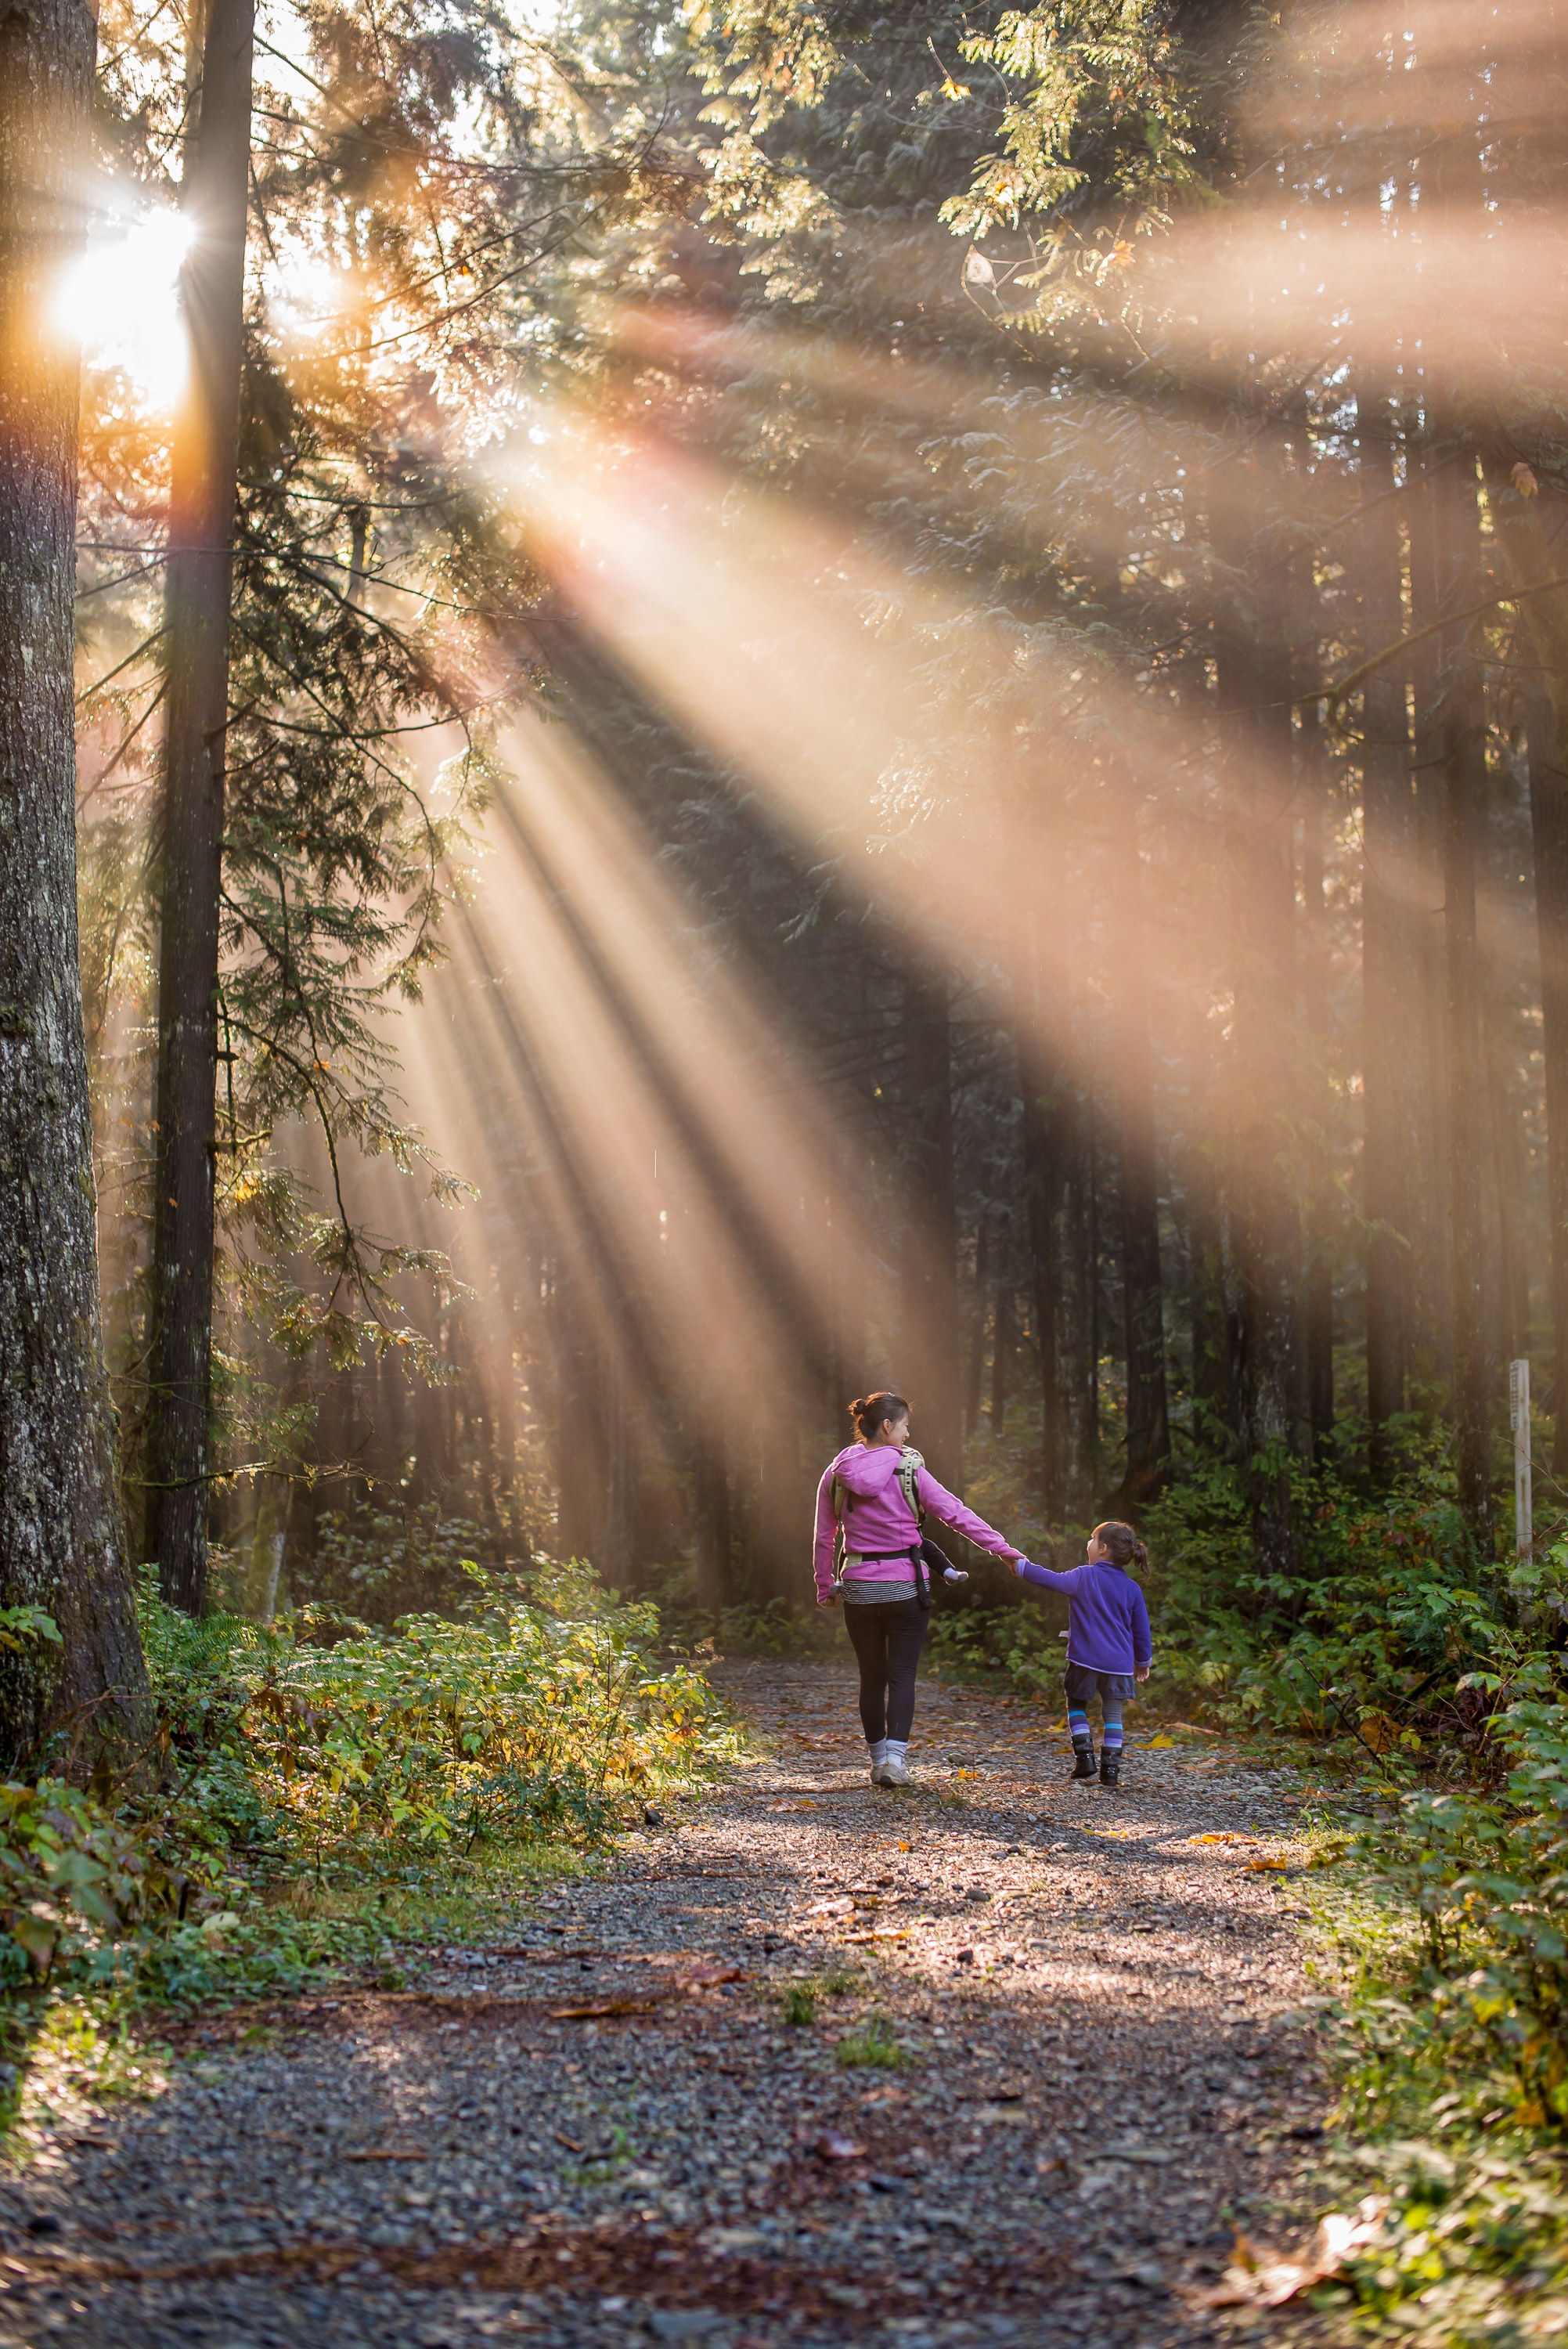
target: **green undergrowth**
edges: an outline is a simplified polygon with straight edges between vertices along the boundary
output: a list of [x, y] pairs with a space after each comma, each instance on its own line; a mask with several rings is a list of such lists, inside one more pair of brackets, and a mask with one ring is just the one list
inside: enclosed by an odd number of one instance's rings
[[142, 1626], [157, 1712], [156, 1739], [120, 1784], [71, 1785], [59, 1766], [0, 1785], [0, 2111], [15, 2102], [34, 2050], [78, 2013], [83, 2029], [110, 2040], [132, 2011], [287, 1992], [350, 1966], [392, 1981], [409, 1943], [481, 1939], [550, 1881], [593, 1866], [648, 1802], [711, 1779], [737, 1753], [740, 1733], [697, 1669], [662, 1651], [656, 1609], [623, 1601], [578, 1562], [503, 1580], [471, 1570], [465, 1610], [456, 1618], [413, 1614], [380, 1629], [316, 1608], [264, 1626], [229, 1615], [193, 1622], [145, 1596]]
[[1556, 1651], [1517, 1649], [1507, 1674], [1489, 1674], [1481, 1754], [1465, 1781], [1442, 1785], [1417, 1777], [1411, 1758], [1390, 1753], [1362, 1789], [1368, 1817], [1352, 1833], [1320, 1833], [1317, 1868], [1307, 1876], [1311, 1959], [1341, 2090], [1331, 2150], [1315, 2168], [1327, 2206], [1356, 2223], [1356, 2238], [1326, 2299], [1350, 2299], [1366, 2323], [1431, 2344], [1536, 2341], [1568, 2335], [1568, 1709], [1561, 1702]]

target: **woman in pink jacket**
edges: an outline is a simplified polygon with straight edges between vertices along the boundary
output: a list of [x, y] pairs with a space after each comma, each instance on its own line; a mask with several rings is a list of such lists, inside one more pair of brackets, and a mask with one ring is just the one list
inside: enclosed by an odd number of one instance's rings
[[[910, 1404], [893, 1391], [881, 1391], [849, 1406], [858, 1438], [830, 1464], [818, 1488], [814, 1562], [819, 1605], [844, 1602], [846, 1623], [861, 1671], [861, 1713], [870, 1753], [872, 1784], [898, 1786], [911, 1783], [905, 1759], [913, 1715], [916, 1670], [929, 1617], [929, 1579], [921, 1557], [922, 1530], [916, 1506], [1009, 1563], [1022, 1555], [935, 1480], [909, 1445]], [[843, 1545], [841, 1583], [834, 1579], [840, 1535]], [[966, 1577], [949, 1567], [946, 1578], [962, 1582]]]

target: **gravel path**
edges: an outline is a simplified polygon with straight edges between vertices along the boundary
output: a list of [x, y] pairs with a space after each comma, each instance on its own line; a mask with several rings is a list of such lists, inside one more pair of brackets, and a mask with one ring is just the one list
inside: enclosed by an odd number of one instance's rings
[[1298, 2178], [1324, 2114], [1286, 1878], [1257, 1865], [1288, 1857], [1293, 1811], [1286, 1784], [1216, 1758], [1212, 1741], [1177, 1734], [1169, 1751], [1131, 1747], [1121, 1794], [1066, 1784], [1067, 1747], [1035, 1706], [924, 1684], [908, 1794], [870, 1789], [847, 1671], [754, 1661], [717, 1668], [758, 1732], [757, 1757], [720, 1792], [640, 1831], [605, 1871], [521, 1909], [504, 1944], [424, 1953], [404, 1994], [353, 1990], [201, 2019], [155, 2098], [35, 2113], [28, 2158], [0, 2174], [0, 2343], [230, 2349], [426, 2349], [513, 2336], [582, 2349], [654, 2339], [753, 2349], [769, 2344], [1125, 2343], [1140, 2349], [1214, 2338], [1198, 2294], [1224, 2264], [1233, 2231]]

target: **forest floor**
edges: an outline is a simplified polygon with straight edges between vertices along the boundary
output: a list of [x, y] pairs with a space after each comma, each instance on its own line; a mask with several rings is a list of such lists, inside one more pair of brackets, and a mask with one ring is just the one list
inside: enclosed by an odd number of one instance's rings
[[[651, 2340], [751, 2349], [776, 2344], [1125, 2343], [1137, 2349], [1213, 2340], [1265, 2320], [1205, 2304], [1240, 2227], [1274, 2247], [1289, 2243], [1327, 2105], [1285, 1877], [1258, 1865], [1290, 1859], [1295, 1801], [1286, 1776], [1245, 1765], [1195, 1734], [1150, 1751], [1134, 1733], [1121, 1793], [1067, 1784], [1068, 1749], [1041, 1708], [965, 1688], [923, 1682], [908, 1793], [871, 1789], [846, 1670], [748, 1660], [717, 1668], [754, 1733], [750, 1757], [723, 1785], [651, 1821], [590, 1872], [519, 1902], [502, 1940], [415, 1953], [401, 1991], [366, 1985], [166, 2021], [160, 2070], [141, 2099], [57, 2096], [0, 2178], [0, 2344], [232, 2349], [426, 2349], [511, 2337], [582, 2349]], [[1321, 2336], [1338, 2328], [1305, 2312], [1287, 2321]]]

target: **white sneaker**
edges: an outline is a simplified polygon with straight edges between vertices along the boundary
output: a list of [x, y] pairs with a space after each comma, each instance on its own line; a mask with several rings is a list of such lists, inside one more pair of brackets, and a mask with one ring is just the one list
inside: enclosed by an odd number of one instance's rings
[[870, 1783], [874, 1786], [883, 1784], [883, 1775], [884, 1765], [881, 1764], [872, 1764], [870, 1768], [869, 1774]]
[[884, 1786], [906, 1786], [912, 1784], [913, 1780], [907, 1766], [902, 1760], [891, 1759], [881, 1766], [880, 1773], [873, 1773], [873, 1779]]

